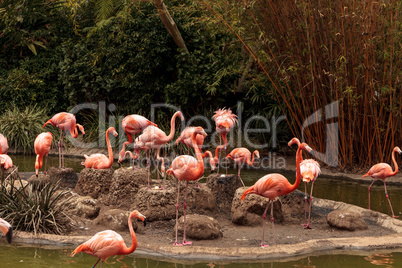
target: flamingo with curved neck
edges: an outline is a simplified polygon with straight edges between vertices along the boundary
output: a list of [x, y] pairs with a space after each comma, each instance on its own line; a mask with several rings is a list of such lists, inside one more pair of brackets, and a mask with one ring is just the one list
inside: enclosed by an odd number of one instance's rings
[[128, 248], [125, 243], [122, 237], [117, 233], [115, 231], [109, 230], [102, 231], [97, 233], [90, 239], [76, 248], [72, 253], [72, 256], [80, 252], [84, 252], [98, 258], [97, 262], [91, 267], [95, 267], [101, 260], [101, 268], [108, 257], [119, 255], [127, 255], [132, 253], [136, 250], [137, 246], [137, 238], [132, 226], [132, 218], [136, 218], [142, 220], [144, 223], [144, 227], [146, 224], [146, 217], [136, 210], [131, 212], [128, 220], [128, 224], [131, 237], [132, 241], [132, 245]]
[[[258, 160], [260, 157], [258, 149], [254, 151], [253, 154], [246, 148], [241, 147], [243, 148], [237, 148], [231, 151], [225, 158], [229, 158], [233, 160], [237, 163], [238, 167], [238, 177], [242, 183], [243, 187], [245, 186], [243, 181], [240, 176], [240, 172], [242, 165], [246, 163], [249, 165], [253, 165], [255, 161], [255, 156]], [[252, 161], [250, 161], [251, 159], [251, 154], [252, 156]]]
[[86, 158], [85, 162], [81, 163], [83, 165], [87, 168], [102, 169], [106, 169], [111, 168], [111, 167], [113, 163], [113, 152], [109, 138], [109, 133], [112, 133], [115, 137], [119, 136], [114, 127], [110, 127], [106, 132], [106, 139], [108, 151], [108, 158], [106, 155], [102, 154], [93, 154], [89, 156], [85, 155], [83, 156]]
[[370, 169], [363, 177], [369, 176], [375, 179], [373, 181], [368, 188], [369, 198], [369, 204], [368, 208], [370, 211], [370, 197], [371, 187], [376, 180], [382, 180], [384, 185], [385, 193], [387, 199], [391, 209], [392, 215], [393, 218], [397, 218], [399, 216], [395, 216], [393, 210], [389, 196], [387, 192], [386, 183], [386, 178], [396, 175], [398, 172], [398, 165], [395, 159], [395, 153], [397, 152], [402, 155], [402, 152], [400, 148], [395, 146], [392, 152], [392, 162], [394, 163], [395, 169], [393, 172], [392, 169], [390, 165], [386, 163], [380, 163], [376, 164], [370, 168]]
[[[176, 208], [176, 237], [174, 245], [180, 246], [185, 245], [189, 245], [193, 243], [186, 240], [186, 203], [187, 193], [189, 181], [196, 181], [203, 175], [204, 171], [204, 165], [202, 155], [196, 141], [196, 135], [199, 134], [204, 136], [208, 136], [205, 132], [202, 127], [197, 127], [192, 136], [192, 144], [196, 155], [196, 159], [192, 156], [186, 155], [182, 155], [175, 158], [172, 163], [171, 167], [167, 170], [167, 174], [173, 175], [179, 180], [178, 186], [178, 190]], [[180, 181], [186, 181], [186, 186], [183, 204], [184, 224], [183, 229], [184, 231], [183, 236], [183, 240], [182, 244], [178, 243], [177, 239], [178, 231], [178, 213], [179, 207], [180, 185]]]
[[265, 247], [269, 246], [264, 243], [265, 222], [267, 211], [270, 204], [271, 206], [271, 219], [273, 235], [273, 244], [276, 245], [275, 238], [274, 220], [273, 211], [273, 202], [276, 197], [290, 193], [298, 188], [301, 180], [300, 164], [302, 160], [302, 150], [305, 150], [311, 153], [312, 149], [306, 144], [302, 143], [298, 148], [296, 155], [296, 179], [294, 184], [290, 184], [289, 182], [283, 175], [276, 173], [266, 175], [261, 178], [252, 186], [247, 189], [240, 198], [240, 200], [244, 200], [248, 194], [256, 194], [270, 199], [265, 210], [262, 217], [263, 219], [263, 229], [261, 247]]

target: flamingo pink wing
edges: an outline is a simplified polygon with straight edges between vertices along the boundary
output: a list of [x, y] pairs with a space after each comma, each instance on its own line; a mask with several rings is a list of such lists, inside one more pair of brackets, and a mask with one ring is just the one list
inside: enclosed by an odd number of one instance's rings
[[374, 178], [378, 179], [382, 179], [390, 176], [389, 175], [391, 172], [392, 174], [392, 169], [390, 165], [386, 163], [378, 163], [371, 167], [368, 173], [366, 174]]

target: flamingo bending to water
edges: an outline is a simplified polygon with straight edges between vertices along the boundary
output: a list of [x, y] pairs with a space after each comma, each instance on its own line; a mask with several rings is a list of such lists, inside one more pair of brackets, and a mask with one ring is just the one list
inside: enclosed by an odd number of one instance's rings
[[393, 218], [397, 218], [399, 216], [395, 216], [392, 207], [386, 187], [386, 178], [396, 175], [398, 172], [398, 167], [397, 163], [395, 159], [395, 151], [402, 155], [402, 152], [400, 148], [395, 146], [392, 152], [392, 160], [394, 164], [395, 168], [395, 171], [392, 171], [392, 169], [390, 165], [386, 163], [380, 163], [376, 164], [370, 168], [370, 169], [363, 177], [369, 176], [375, 179], [373, 181], [368, 188], [369, 200], [369, 204], [368, 208], [370, 211], [370, 195], [371, 187], [375, 181], [376, 180], [382, 180], [384, 185], [385, 193], [385, 194], [390, 206]]
[[[311, 215], [312, 201], [312, 196], [314, 183], [318, 176], [321, 172], [319, 163], [316, 161], [312, 159], [304, 159], [300, 164], [302, 180], [305, 184], [305, 224], [302, 225], [305, 226], [305, 229], [311, 229], [310, 224]], [[308, 204], [307, 199], [307, 184], [308, 182], [312, 182], [310, 194], [310, 200], [309, 211], [308, 222], [307, 219], [307, 208]], [[289, 148], [290, 147], [294, 144], [300, 145], [300, 141], [296, 138], [292, 138], [288, 143]]]
[[35, 171], [37, 178], [40, 171], [38, 170], [42, 168], [43, 162], [43, 156], [46, 156], [44, 173], [46, 176], [46, 166], [48, 154], [51, 148], [52, 141], [53, 137], [52, 138], [53, 134], [49, 132], [43, 132], [36, 137], [34, 144], [34, 148], [36, 156], [35, 167]]
[[[236, 162], [238, 166], [238, 176], [244, 188], [244, 186], [245, 186], [243, 181], [240, 176], [240, 174], [241, 166], [246, 163], [249, 165], [253, 165], [255, 161], [255, 158], [258, 159], [260, 158], [259, 151], [257, 150], [254, 151], [253, 154], [246, 148], [241, 147], [243, 148], [236, 148], [229, 153], [226, 157], [226, 158], [230, 158]], [[252, 161], [250, 161], [251, 159], [251, 155], [252, 157]]]
[[[179, 180], [178, 186], [178, 190], [176, 208], [176, 236], [174, 245], [180, 246], [185, 245], [190, 245], [193, 243], [186, 240], [186, 200], [189, 181], [196, 181], [203, 175], [204, 171], [204, 165], [202, 155], [196, 142], [196, 135], [201, 135], [208, 136], [205, 132], [202, 127], [197, 127], [193, 133], [192, 138], [192, 144], [196, 154], [196, 159], [192, 156], [186, 155], [182, 155], [175, 158], [172, 163], [171, 167], [167, 170], [167, 174], [173, 175]], [[183, 240], [182, 244], [178, 243], [177, 239], [178, 231], [178, 213], [179, 207], [180, 185], [180, 181], [186, 181], [186, 186], [184, 199], [183, 203], [184, 221], [184, 227]]]
[[134, 141], [132, 135], [138, 134], [142, 132], [145, 128], [149, 126], [153, 126], [157, 127], [157, 125], [146, 118], [140, 115], [136, 114], [132, 114], [125, 117], [122, 121], [122, 127], [124, 131], [127, 135], [129, 140], [123, 143], [122, 149], [119, 154], [119, 158], [118, 161], [119, 163], [124, 159], [125, 155], [125, 146], [131, 143]]
[[300, 163], [302, 160], [302, 150], [305, 150], [311, 153], [312, 149], [306, 144], [302, 142], [298, 148], [296, 155], [296, 180], [294, 184], [290, 184], [289, 182], [283, 175], [275, 173], [266, 175], [261, 178], [252, 186], [247, 189], [240, 198], [243, 201], [248, 194], [256, 194], [268, 198], [269, 202], [262, 216], [263, 220], [263, 229], [261, 247], [265, 247], [269, 246], [264, 243], [265, 222], [266, 215], [269, 205], [271, 205], [271, 219], [273, 234], [273, 244], [276, 245], [275, 238], [274, 220], [273, 213], [273, 202], [275, 198], [279, 196], [288, 194], [293, 191], [297, 189], [299, 185], [301, 180]]
[[93, 237], [84, 243], [79, 246], [72, 252], [72, 256], [80, 252], [84, 252], [98, 258], [97, 262], [91, 267], [94, 268], [101, 260], [101, 267], [103, 267], [103, 262], [105, 262], [107, 258], [117, 255], [126, 255], [130, 254], [136, 250], [137, 246], [137, 238], [132, 226], [132, 218], [136, 218], [142, 220], [144, 223], [144, 227], [146, 224], [146, 217], [136, 210], [130, 213], [128, 220], [128, 224], [132, 240], [132, 244], [130, 248], [127, 247], [121, 235], [111, 230], [107, 230], [96, 233]]
[[119, 136], [114, 127], [109, 127], [107, 131], [106, 132], [106, 139], [108, 151], [108, 158], [106, 155], [102, 154], [93, 154], [89, 156], [85, 155], [83, 156], [87, 159], [84, 162], [80, 163], [86, 167], [84, 168], [105, 169], [111, 168], [111, 167], [113, 163], [113, 152], [109, 138], [109, 133], [112, 133], [115, 137]]
[[64, 167], [63, 143], [64, 132], [68, 130], [73, 138], [78, 138], [78, 132], [77, 128], [80, 130], [83, 135], [85, 135], [85, 133], [84, 129], [82, 125], [76, 123], [76, 119], [74, 115], [75, 114], [70, 113], [62, 112], [55, 115], [43, 125], [43, 129], [47, 124], [50, 124], [60, 129], [61, 131], [60, 139], [58, 144], [59, 146], [59, 167]]

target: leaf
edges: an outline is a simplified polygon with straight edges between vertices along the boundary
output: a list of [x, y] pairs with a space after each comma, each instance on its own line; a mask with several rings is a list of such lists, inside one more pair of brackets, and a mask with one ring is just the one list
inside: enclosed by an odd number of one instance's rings
[[33, 43], [40, 46], [45, 49], [47, 49], [47, 47], [42, 43], [44, 42], [38, 41], [33, 41]]
[[34, 45], [35, 44], [29, 43], [31, 44], [27, 44], [28, 48], [36, 55], [37, 55], [36, 49]]

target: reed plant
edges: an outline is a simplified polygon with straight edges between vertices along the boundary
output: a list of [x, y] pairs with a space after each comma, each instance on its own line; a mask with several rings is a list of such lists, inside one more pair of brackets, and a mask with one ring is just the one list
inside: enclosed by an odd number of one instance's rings
[[[291, 0], [277, 1], [273, 0], [239, 1], [212, 1], [202, 1], [204, 7], [227, 28], [233, 32], [246, 48], [260, 70], [269, 80], [266, 94], [271, 95], [281, 106], [293, 135], [300, 137], [303, 123], [311, 115], [322, 108], [318, 122], [308, 125], [303, 131], [304, 139], [315, 149], [322, 152], [326, 151], [327, 123], [338, 123], [339, 145], [338, 149], [339, 169], [359, 168], [366, 168], [378, 162], [390, 162], [392, 147], [402, 144], [401, 126], [402, 120], [402, 89], [401, 85], [402, 69], [402, 30], [401, 17], [402, 3], [398, 1], [370, 1], [353, 0], [331, 1], [306, 0], [298, 1]], [[337, 101], [334, 111], [325, 111], [326, 105]], [[325, 118], [332, 112], [334, 116]]]
[[0, 217], [8, 221], [15, 229], [35, 233], [63, 234], [70, 226], [70, 221], [68, 217], [64, 212], [63, 205], [60, 201], [65, 191], [58, 190], [59, 187], [58, 182], [52, 181], [44, 183], [40, 189], [36, 189], [32, 184], [23, 184], [20, 178], [16, 179], [6, 179], [1, 181], [0, 186]]
[[26, 106], [25, 108], [21, 109], [15, 106], [11, 108], [5, 110], [0, 116], [0, 133], [7, 137], [10, 148], [17, 152], [29, 153], [33, 152], [33, 147], [34, 141], [37, 135], [43, 131], [42, 127], [47, 118], [46, 114], [46, 110], [35, 105], [33, 106]]

